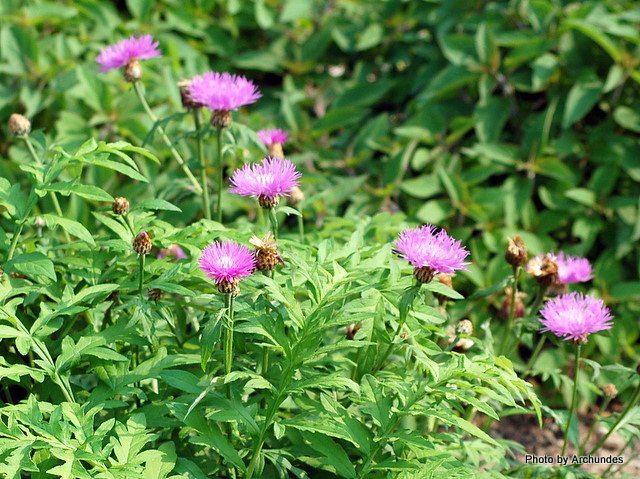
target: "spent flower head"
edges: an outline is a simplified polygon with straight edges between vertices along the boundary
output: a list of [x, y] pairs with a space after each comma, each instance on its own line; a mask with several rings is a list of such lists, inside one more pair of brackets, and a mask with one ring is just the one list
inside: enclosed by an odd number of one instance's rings
[[585, 296], [580, 293], [576, 292], [562, 295], [546, 302], [540, 313], [544, 317], [539, 319], [543, 326], [541, 332], [548, 331], [566, 340], [572, 340], [578, 342], [585, 342], [588, 335], [593, 333], [611, 328], [613, 317], [603, 301], [592, 296]]
[[466, 265], [471, 264], [464, 261], [469, 253], [460, 242], [449, 236], [445, 230], [438, 230], [432, 225], [425, 225], [412, 229], [408, 229], [401, 232], [398, 239], [394, 244], [394, 250], [400, 257], [409, 261], [415, 268], [414, 275], [421, 282], [429, 282], [436, 273], [446, 273], [450, 274], [457, 270], [467, 270]]
[[256, 265], [256, 260], [254, 256], [247, 247], [231, 241], [217, 241], [203, 249], [199, 263], [201, 270], [205, 272], [207, 277], [213, 279], [216, 283], [220, 292], [233, 294], [237, 292], [238, 282], [245, 277], [252, 275]]
[[557, 274], [553, 281], [562, 285], [588, 281], [593, 278], [593, 272], [590, 262], [585, 258], [574, 256], [569, 256], [562, 252], [558, 254], [551, 252], [544, 255], [539, 255], [531, 259], [527, 265], [527, 270], [536, 277], [544, 266], [554, 262], [557, 267]]
[[227, 111], [236, 110], [241, 106], [253, 103], [262, 96], [254, 83], [248, 80], [243, 76], [229, 74], [229, 73], [208, 72], [194, 77], [187, 89], [190, 98], [195, 102], [205, 106], [212, 111]]
[[235, 171], [230, 180], [233, 186], [229, 192], [247, 196], [256, 197], [263, 208], [272, 208], [277, 206], [280, 196], [289, 196], [292, 189], [299, 185], [301, 174], [289, 160], [267, 157], [259, 164], [247, 164]]
[[161, 52], [158, 48], [159, 42], [155, 41], [151, 35], [142, 35], [136, 38], [133, 34], [131, 37], [109, 46], [105, 47], [97, 57], [96, 62], [101, 65], [101, 72], [128, 66], [140, 60], [148, 59], [161, 56]]

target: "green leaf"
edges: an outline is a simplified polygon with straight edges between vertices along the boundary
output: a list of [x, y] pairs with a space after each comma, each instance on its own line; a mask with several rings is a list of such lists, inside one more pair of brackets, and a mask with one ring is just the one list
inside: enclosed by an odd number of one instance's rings
[[613, 117], [617, 124], [626, 129], [640, 134], [640, 114], [637, 108], [633, 109], [625, 106], [619, 106], [614, 110]]
[[113, 202], [114, 198], [104, 190], [96, 186], [92, 185], [76, 184], [73, 182], [58, 182], [43, 188], [47, 191], [59, 192], [66, 196], [72, 193], [85, 198], [96, 201], [109, 202]]
[[585, 116], [599, 100], [602, 90], [602, 82], [592, 74], [586, 78], [579, 81], [573, 85], [569, 91], [565, 104], [562, 122], [562, 127], [566, 129]]
[[34, 252], [30, 253], [23, 253], [16, 256], [10, 261], [6, 263], [5, 268], [8, 272], [15, 271], [24, 274], [31, 278], [39, 276], [44, 276], [55, 281], [56, 277], [52, 260], [40, 252]]
[[373, 47], [377, 45], [382, 41], [384, 34], [384, 30], [382, 26], [377, 23], [371, 24], [364, 30], [358, 34], [355, 48], [357, 51], [361, 51], [366, 50]]
[[95, 242], [91, 233], [81, 224], [77, 221], [50, 214], [45, 214], [40, 217], [45, 220], [46, 224], [50, 227], [58, 225], [68, 232], [69, 234], [77, 237], [95, 247]]
[[171, 203], [165, 200], [157, 198], [153, 198], [151, 199], [147, 199], [137, 202], [131, 209], [131, 211], [140, 210], [162, 210], [171, 211], [182, 212], [182, 210]]
[[354, 466], [346, 453], [342, 447], [331, 439], [323, 434], [311, 432], [301, 431], [301, 434], [309, 446], [321, 454], [323, 459], [322, 463], [325, 468], [335, 471], [340, 476], [349, 479], [355, 479], [357, 476]]

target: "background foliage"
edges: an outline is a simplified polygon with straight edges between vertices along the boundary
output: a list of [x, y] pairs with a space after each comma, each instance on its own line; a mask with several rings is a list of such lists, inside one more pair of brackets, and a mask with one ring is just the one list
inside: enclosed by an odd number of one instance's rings
[[[513, 406], [528, 387], [492, 356], [492, 337], [502, 331], [497, 314], [509, 268], [502, 257], [507, 236], [521, 234], [533, 255], [555, 249], [590, 258], [596, 270], [590, 287], [613, 308], [617, 324], [610, 335], [598, 335], [587, 345], [588, 357], [605, 365], [583, 381], [583, 396], [591, 401], [605, 378], [623, 391], [631, 385], [630, 372], [638, 361], [640, 182], [640, 8], [633, 1], [349, 1], [191, 0], [66, 1], [6, 0], [0, 3], [0, 117], [20, 111], [33, 121], [35, 147], [45, 164], [33, 165], [26, 149], [2, 128], [0, 248], [5, 258], [18, 224], [25, 223], [19, 253], [3, 267], [1, 344], [4, 400], [21, 404], [0, 409], [0, 475], [19, 477], [18, 471], [32, 471], [32, 477], [137, 477], [202, 477], [215, 464], [243, 468], [252, 443], [229, 445], [218, 426], [231, 420], [247, 438], [259, 438], [266, 424], [274, 434], [263, 458], [272, 474], [304, 476], [305, 471], [324, 469], [328, 477], [397, 477], [477, 474], [478, 466], [500, 465], [484, 474], [497, 476], [509, 466], [503, 450], [465, 419], [464, 400], [491, 417]], [[197, 171], [192, 118], [182, 109], [176, 81], [210, 70], [242, 73], [260, 85], [264, 98], [238, 113], [226, 147], [231, 170], [266, 153], [253, 131], [265, 126], [282, 127], [293, 136], [285, 151], [304, 173], [306, 246], [296, 242], [295, 221], [288, 222], [282, 245], [288, 265], [277, 281], [255, 277], [239, 300], [239, 332], [247, 338], [243, 368], [231, 384], [248, 402], [229, 405], [214, 380], [216, 357], [202, 357], [203, 344], [214, 345], [221, 330], [215, 316], [223, 304], [197, 270], [198, 250], [220, 236], [246, 242], [256, 222], [253, 202], [225, 197], [227, 227], [200, 221], [199, 201], [157, 137], [130, 87], [116, 72], [99, 74], [94, 60], [100, 49], [133, 33], [152, 33], [160, 42], [164, 58], [144, 63], [147, 96], [172, 138]], [[444, 227], [471, 249], [473, 265], [453, 282], [465, 298], [451, 303], [445, 316], [427, 304], [413, 312], [408, 326], [416, 335], [406, 353], [415, 371], [429, 371], [424, 384], [404, 377], [402, 368], [360, 381], [341, 373], [377, 350], [396, 323], [398, 299], [410, 282], [388, 247], [401, 227], [429, 222]], [[131, 233], [108, 213], [114, 196], [132, 198], [134, 230], [152, 229], [157, 248], [179, 243], [189, 254], [188, 261], [149, 260], [149, 286], [166, 292], [157, 304], [136, 296], [136, 258], [130, 251]], [[446, 324], [469, 317], [479, 331], [473, 361], [456, 353], [432, 360]], [[555, 388], [566, 383], [564, 348], [548, 348], [537, 365], [548, 387], [538, 392], [549, 407], [564, 407], [566, 398]], [[426, 436], [401, 433], [394, 427], [435, 428], [421, 422], [431, 414], [454, 429]], [[266, 377], [251, 375], [265, 346], [282, 359]], [[372, 316], [383, 322], [362, 328], [359, 345], [343, 340], [345, 326]], [[532, 335], [524, 335], [525, 346], [511, 358], [521, 371]], [[58, 192], [65, 217], [53, 215], [52, 192]], [[455, 391], [469, 389], [492, 399], [480, 402]], [[81, 241], [70, 245], [61, 240], [60, 227]], [[269, 406], [286, 411], [270, 425]], [[356, 408], [363, 421], [354, 425], [347, 408]], [[464, 432], [478, 439], [455, 447]], [[36, 228], [36, 216], [45, 218], [46, 230]], [[330, 432], [306, 424], [332, 424]], [[426, 399], [417, 392], [426, 386], [432, 391]], [[451, 380], [472, 369], [474, 376]]]

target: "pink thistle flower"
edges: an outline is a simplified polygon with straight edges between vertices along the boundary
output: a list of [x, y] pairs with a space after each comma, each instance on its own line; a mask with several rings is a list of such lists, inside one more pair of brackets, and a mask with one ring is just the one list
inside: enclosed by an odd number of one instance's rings
[[588, 335], [603, 330], [611, 329], [613, 317], [603, 301], [592, 296], [584, 296], [582, 293], [575, 293], [564, 294], [546, 302], [540, 313], [544, 319], [539, 319], [543, 327], [540, 332], [550, 331], [557, 336], [566, 340], [585, 341]]
[[288, 134], [284, 130], [280, 129], [264, 129], [258, 131], [257, 134], [261, 141], [267, 146], [277, 143], [283, 145], [287, 142], [288, 138]]
[[214, 280], [218, 286], [219, 291], [225, 293], [235, 293], [239, 281], [245, 277], [252, 275], [256, 265], [256, 260], [254, 256], [248, 248], [235, 242], [229, 241], [221, 242], [217, 241], [203, 249], [199, 263], [201, 270], [205, 272], [206, 276]]
[[212, 111], [227, 111], [236, 110], [241, 106], [253, 103], [262, 96], [258, 90], [257, 86], [243, 76], [233, 75], [226, 73], [208, 72], [193, 78], [187, 90], [190, 98], [195, 102], [203, 105]]
[[289, 160], [278, 158], [267, 157], [259, 164], [246, 164], [240, 169], [236, 170], [230, 180], [233, 185], [229, 192], [247, 196], [257, 197], [261, 206], [265, 208], [272, 208], [277, 206], [280, 196], [289, 196], [292, 189], [300, 184], [299, 179], [302, 175]]
[[123, 40], [115, 44], [105, 47], [97, 57], [96, 62], [101, 65], [102, 72], [127, 66], [131, 61], [148, 59], [161, 56], [161, 52], [158, 49], [159, 42], [154, 42], [152, 35], [143, 35], [138, 38], [132, 35], [129, 39]]
[[186, 259], [187, 257], [184, 251], [179, 245], [175, 244], [171, 244], [168, 248], [161, 248], [157, 256], [158, 259], [162, 259], [171, 256], [175, 257], [176, 260]]
[[[549, 258], [556, 262], [558, 269], [558, 282], [562, 284], [567, 284], [590, 281], [593, 277], [592, 267], [588, 259], [576, 256], [566, 256], [563, 251], [556, 255], [554, 251], [547, 254]], [[543, 254], [531, 259], [527, 265], [527, 271], [531, 272], [531, 269], [543, 259]]]
[[400, 257], [409, 261], [415, 268], [414, 274], [420, 282], [429, 282], [437, 272], [451, 274], [456, 270], [469, 270], [464, 266], [471, 263], [463, 261], [469, 255], [469, 251], [462, 247], [459, 241], [449, 236], [445, 230], [436, 231], [436, 227], [432, 225], [425, 225], [412, 229], [408, 229], [401, 232], [398, 239], [394, 244], [394, 250]]

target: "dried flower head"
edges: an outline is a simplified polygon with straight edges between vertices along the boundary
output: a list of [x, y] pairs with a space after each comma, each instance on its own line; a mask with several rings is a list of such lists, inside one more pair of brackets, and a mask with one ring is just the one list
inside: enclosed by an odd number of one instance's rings
[[346, 339], [349, 340], [354, 340], [356, 333], [362, 328], [361, 324], [353, 323], [346, 326]]
[[542, 268], [550, 262], [554, 262], [557, 268], [557, 273], [552, 284], [554, 283], [558, 292], [562, 291], [561, 285], [588, 281], [593, 278], [593, 273], [591, 265], [587, 259], [576, 256], [567, 256], [563, 251], [558, 254], [551, 252], [544, 255], [537, 256], [531, 259], [527, 265], [527, 270], [537, 279], [535, 272]]
[[613, 318], [602, 300], [591, 296], [584, 296], [582, 293], [573, 293], [562, 295], [546, 302], [540, 313], [543, 318], [539, 319], [543, 326], [541, 332], [550, 331], [554, 334], [566, 340], [580, 341], [585, 342], [588, 335], [593, 333], [611, 328]]
[[8, 127], [11, 134], [15, 136], [19, 136], [28, 135], [31, 130], [31, 124], [29, 120], [24, 116], [20, 114], [15, 113], [10, 116], [8, 123]]
[[526, 246], [524, 242], [520, 236], [517, 235], [510, 238], [509, 237], [507, 249], [505, 253], [505, 258], [508, 263], [513, 266], [520, 266], [526, 263], [527, 261], [528, 254]]
[[280, 264], [284, 265], [284, 262], [279, 253], [277, 247], [277, 242], [273, 237], [269, 231], [262, 240], [253, 234], [249, 242], [256, 247], [255, 257], [256, 259], [256, 266], [259, 271], [273, 271], [277, 265]]
[[133, 244], [133, 248], [135, 252], [139, 255], [145, 255], [149, 253], [152, 247], [152, 242], [150, 236], [145, 232], [140, 232], [134, 239]]
[[169, 247], [160, 249], [160, 250], [157, 256], [158, 259], [161, 259], [169, 257], [173, 257], [177, 260], [185, 259], [188, 257], [184, 251], [179, 245], [175, 244], [171, 244]]
[[473, 340], [469, 338], [465, 337], [460, 337], [461, 333], [457, 331], [458, 327], [448, 326], [445, 332], [446, 337], [449, 344], [451, 344], [458, 338], [454, 346], [454, 347], [458, 349], [465, 350], [469, 349], [475, 344]]
[[458, 322], [455, 328], [455, 332], [460, 335], [464, 335], [469, 336], [473, 335], [474, 327], [473, 329], [473, 324], [470, 320], [466, 319], [459, 322]]
[[187, 109], [195, 109], [203, 107], [203, 105], [192, 100], [189, 94], [188, 90], [193, 80], [183, 79], [179, 81], [178, 80], [177, 85], [179, 89], [183, 106]]
[[242, 168], [235, 171], [230, 180], [233, 186], [229, 192], [247, 196], [257, 197], [261, 207], [266, 208], [273, 208], [278, 204], [280, 196], [289, 196], [292, 188], [298, 186], [301, 175], [289, 160], [267, 157], [259, 164], [246, 165]]
[[125, 79], [128, 81], [138, 81], [141, 77], [142, 71], [138, 61], [158, 57], [162, 55], [158, 48], [159, 42], [154, 42], [152, 35], [142, 35], [139, 37], [132, 36], [115, 44], [105, 47], [97, 57], [96, 62], [101, 65], [101, 71], [103, 72], [119, 68], [125, 67]]
[[226, 294], [231, 294], [236, 295], [239, 290], [238, 282], [245, 277], [252, 275], [256, 265], [256, 260], [254, 256], [247, 247], [231, 241], [227, 241], [221, 242], [217, 241], [203, 249], [199, 262], [200, 268], [205, 272], [207, 277], [212, 278], [216, 283], [220, 292]]
[[555, 260], [555, 257], [549, 254], [533, 257], [527, 264], [526, 269], [541, 286], [549, 286], [558, 282], [558, 265]]
[[304, 192], [297, 186], [293, 186], [295, 187], [291, 188], [290, 195], [287, 200], [287, 205], [294, 207], [300, 204], [305, 198]]
[[149, 300], [153, 301], [157, 301], [161, 299], [162, 297], [163, 292], [161, 289], [157, 288], [153, 288], [148, 290], [148, 296]]
[[[187, 89], [189, 96], [193, 102], [203, 105], [213, 112], [212, 122], [215, 126], [222, 127], [229, 125], [225, 122], [230, 121], [229, 112], [245, 105], [253, 103], [262, 96], [258, 90], [257, 86], [243, 76], [233, 75], [228, 73], [208, 72], [193, 78]], [[224, 118], [214, 118], [216, 112], [227, 112]]]
[[449, 236], [445, 230], [437, 231], [434, 225], [424, 225], [413, 229], [407, 229], [400, 233], [399, 238], [394, 244], [394, 250], [400, 257], [409, 261], [414, 267], [414, 275], [418, 281], [425, 283], [431, 281], [436, 273], [452, 273], [456, 270], [467, 270], [465, 266], [470, 263], [463, 260], [470, 254], [458, 241]]
[[39, 216], [37, 216], [34, 224], [36, 228], [41, 229], [46, 227], [47, 225], [46, 221], [43, 217]]
[[128, 200], [123, 197], [116, 197], [112, 205], [112, 210], [114, 214], [119, 215], [125, 215], [128, 213], [130, 205]]

